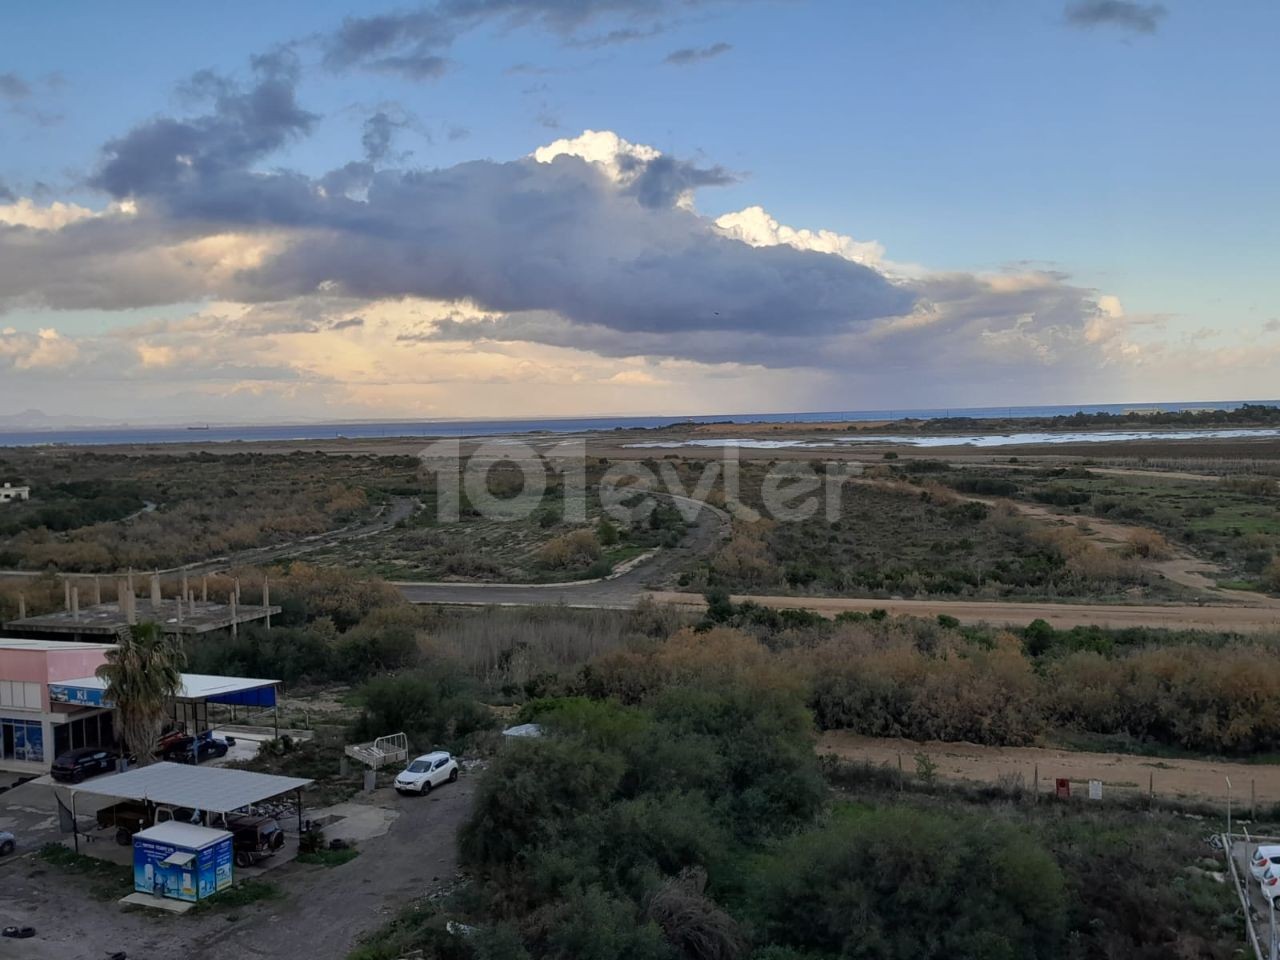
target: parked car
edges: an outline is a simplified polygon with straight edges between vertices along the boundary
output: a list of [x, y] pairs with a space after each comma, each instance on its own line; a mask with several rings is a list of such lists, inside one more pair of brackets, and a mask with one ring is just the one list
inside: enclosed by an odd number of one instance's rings
[[426, 795], [432, 788], [447, 782], [456, 782], [459, 775], [459, 767], [457, 761], [448, 753], [441, 750], [417, 757], [395, 778], [394, 787], [401, 795], [413, 794]]
[[236, 815], [226, 818], [226, 827], [233, 835], [233, 849], [236, 866], [247, 867], [279, 851], [285, 845], [285, 834], [279, 823], [272, 817], [260, 815]]
[[56, 781], [78, 783], [89, 777], [102, 773], [115, 771], [120, 755], [114, 750], [103, 747], [85, 747], [71, 750], [59, 755], [54, 761], [51, 768], [51, 775]]
[[199, 823], [201, 819], [200, 811], [164, 805], [154, 807], [142, 801], [125, 800], [99, 809], [95, 815], [98, 826], [103, 829], [116, 828], [115, 841], [121, 845], [131, 845], [134, 834], [155, 824], [175, 820], [185, 823]]
[[0, 856], [6, 856], [13, 853], [16, 848], [16, 838], [14, 834], [10, 832], [0, 830]]
[[196, 763], [202, 762], [210, 757], [222, 757], [226, 755], [230, 747], [235, 741], [231, 737], [220, 738], [213, 735], [212, 731], [205, 731], [193, 737], [185, 734], [170, 737], [162, 743], [159, 755], [165, 760], [181, 762], [190, 762], [194, 753]]
[[1259, 845], [1250, 859], [1250, 869], [1255, 879], [1261, 880], [1268, 867], [1273, 865], [1280, 866], [1280, 845]]
[[1268, 866], [1264, 871], [1260, 879], [1262, 892], [1268, 900], [1274, 902], [1280, 895], [1280, 866]]

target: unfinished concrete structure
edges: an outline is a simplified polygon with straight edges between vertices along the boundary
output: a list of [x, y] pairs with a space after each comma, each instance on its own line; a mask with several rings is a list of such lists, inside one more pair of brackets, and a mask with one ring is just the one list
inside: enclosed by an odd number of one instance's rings
[[[151, 574], [148, 598], [140, 605], [133, 574], [131, 570], [116, 582], [117, 602], [102, 603], [101, 579], [96, 576], [67, 576], [63, 578], [64, 602], [62, 611], [28, 616], [24, 596], [19, 595], [18, 618], [4, 623], [5, 630], [19, 632], [25, 637], [113, 642], [121, 630], [142, 622], [155, 622], [164, 633], [192, 636], [228, 629], [234, 637], [242, 624], [260, 622], [270, 628], [272, 615], [280, 613], [282, 608], [270, 606], [269, 584], [263, 579], [261, 605], [245, 605], [242, 601], [239, 581], [235, 580], [224, 602], [211, 598], [207, 576], [202, 579], [199, 600], [186, 572], [182, 573], [176, 589], [166, 598], [160, 574]], [[93, 602], [82, 606], [82, 598]]]

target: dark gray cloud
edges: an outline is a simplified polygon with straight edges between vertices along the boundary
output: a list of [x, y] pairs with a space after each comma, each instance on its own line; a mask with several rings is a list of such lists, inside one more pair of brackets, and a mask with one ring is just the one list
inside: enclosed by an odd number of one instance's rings
[[0, 76], [0, 97], [11, 100], [18, 100], [28, 98], [32, 93], [32, 88], [24, 79], [14, 72], [2, 72]]
[[635, 197], [644, 207], [659, 208], [673, 206], [681, 196], [700, 187], [727, 185], [736, 179], [721, 167], [700, 168], [690, 162], [663, 155], [649, 161], [640, 161], [630, 155], [622, 155], [617, 159], [621, 173], [633, 176], [624, 191]]
[[1134, 32], [1150, 34], [1156, 32], [1167, 11], [1163, 5], [1158, 3], [1147, 4], [1123, 0], [1076, 0], [1066, 4], [1064, 12], [1066, 22], [1074, 27], [1089, 28], [1099, 26], [1109, 26]]
[[[459, 316], [405, 332], [406, 340], [521, 340], [621, 356], [649, 355], [783, 367], [930, 369], [939, 354], [989, 370], [996, 360], [1037, 370], [1057, 357], [1086, 357], [1085, 323], [1100, 314], [1092, 292], [1043, 271], [1024, 283], [995, 283], [963, 273], [902, 282], [842, 257], [785, 246], [755, 247], [731, 238], [681, 200], [699, 189], [732, 181], [727, 171], [622, 145], [611, 163], [592, 163], [567, 153], [550, 160], [476, 161], [441, 169], [378, 169], [372, 162], [352, 162], [317, 178], [266, 165], [273, 152], [309, 130], [315, 119], [295, 101], [294, 72], [287, 61], [256, 64], [254, 83], [244, 88], [211, 75], [197, 78], [189, 90], [210, 103], [202, 116], [150, 120], [106, 145], [96, 183], [117, 198], [132, 198], [137, 213], [87, 217], [54, 231], [0, 225], [0, 306], [115, 309], [216, 298], [254, 305], [264, 329], [315, 330], [353, 327], [365, 303], [415, 297], [471, 304], [488, 315], [478, 320]], [[219, 241], [204, 249], [201, 240], [239, 235], [260, 248], [255, 257], [225, 259]], [[339, 318], [318, 309], [289, 308], [322, 300], [347, 304]], [[381, 125], [376, 124], [372, 154], [382, 150]]]
[[700, 48], [689, 47], [676, 50], [665, 57], [663, 63], [680, 66], [690, 65], [717, 57], [732, 50], [732, 44], [725, 42], [718, 42], [709, 46]]
[[[461, 34], [491, 22], [506, 29], [529, 27], [550, 31], [577, 46], [602, 47], [644, 39], [662, 32], [666, 25], [664, 18], [700, 8], [726, 4], [727, 0], [439, 0], [414, 10], [347, 18], [338, 30], [324, 40], [324, 62], [332, 69], [359, 67], [405, 75], [414, 79], [431, 79], [446, 71], [449, 63], [446, 53]], [[627, 24], [590, 36], [577, 36], [582, 28], [612, 20]]]
[[15, 200], [16, 196], [3, 179], [0, 179], [0, 202], [11, 202]]
[[[615, 336], [669, 337], [671, 354], [680, 355], [679, 339], [694, 335], [714, 336], [727, 359], [739, 357], [738, 339], [823, 337], [911, 309], [915, 294], [866, 267], [829, 255], [783, 247], [755, 248], [724, 236], [707, 218], [675, 204], [688, 191], [730, 181], [727, 172], [664, 156], [645, 161], [620, 156], [618, 181], [603, 167], [566, 154], [546, 164], [529, 158], [504, 163], [477, 161], [437, 170], [376, 170], [370, 163], [351, 163], [316, 180], [288, 170], [256, 169], [270, 152], [309, 129], [313, 118], [295, 102], [291, 77], [262, 71], [250, 89], [212, 86], [210, 111], [201, 117], [155, 119], [108, 143], [96, 183], [116, 197], [135, 201], [137, 215], [86, 219], [53, 232], [0, 228], [0, 302], [36, 301], [55, 306], [134, 306], [212, 296], [259, 304], [316, 295], [376, 300], [415, 296], [449, 301], [466, 300], [492, 312], [552, 312], [572, 327], [610, 330]], [[213, 270], [168, 252], [185, 241], [216, 235], [266, 233], [282, 238], [251, 270]]]
[[405, 125], [403, 121], [394, 119], [384, 111], [379, 111], [366, 119], [363, 126], [362, 143], [366, 159], [369, 163], [377, 163], [388, 158], [396, 132]]
[[186, 87], [188, 95], [213, 100], [213, 112], [193, 119], [160, 118], [137, 127], [124, 136], [105, 144], [105, 159], [91, 183], [116, 197], [172, 192], [180, 183], [205, 184], [223, 174], [242, 170], [310, 130], [317, 117], [299, 107], [295, 96], [296, 66], [275, 56], [254, 59], [255, 80], [248, 90], [209, 72], [197, 74]]

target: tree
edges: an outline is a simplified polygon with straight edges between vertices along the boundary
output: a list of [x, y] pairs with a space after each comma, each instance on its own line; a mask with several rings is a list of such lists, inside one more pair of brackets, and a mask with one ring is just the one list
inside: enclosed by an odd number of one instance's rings
[[164, 634], [157, 623], [142, 623], [132, 627], [107, 654], [107, 662], [97, 669], [97, 675], [107, 683], [105, 698], [116, 705], [125, 744], [141, 765], [150, 762], [170, 703], [181, 689], [181, 670], [186, 664], [186, 656], [178, 636]]

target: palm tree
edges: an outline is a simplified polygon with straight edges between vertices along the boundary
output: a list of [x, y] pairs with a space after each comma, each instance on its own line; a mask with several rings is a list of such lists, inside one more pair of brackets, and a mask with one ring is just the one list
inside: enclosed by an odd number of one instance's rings
[[122, 632], [115, 648], [107, 653], [107, 662], [98, 668], [97, 676], [106, 681], [105, 699], [116, 706], [124, 743], [140, 765], [151, 762], [163, 722], [171, 702], [181, 689], [181, 670], [186, 664], [186, 655], [178, 636], [164, 634], [156, 623], [141, 623]]

